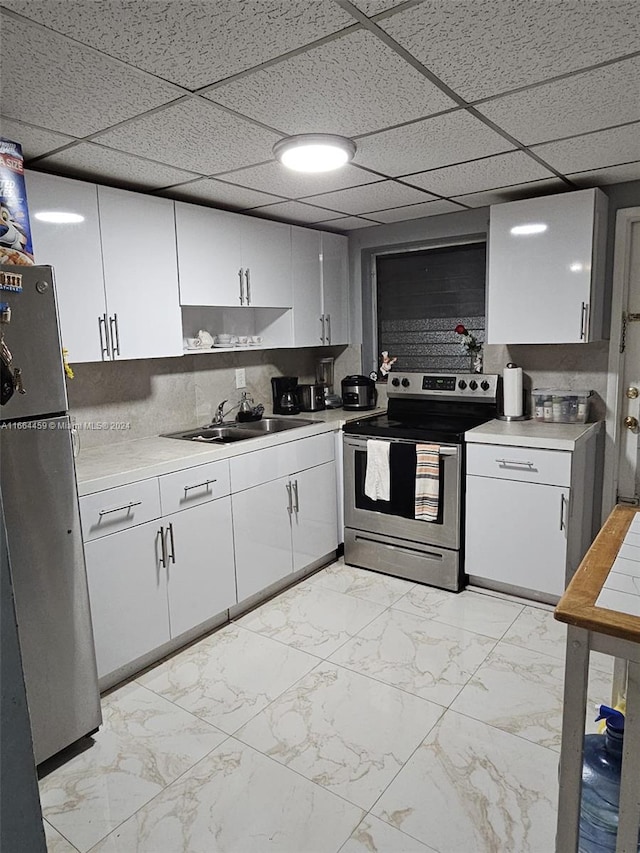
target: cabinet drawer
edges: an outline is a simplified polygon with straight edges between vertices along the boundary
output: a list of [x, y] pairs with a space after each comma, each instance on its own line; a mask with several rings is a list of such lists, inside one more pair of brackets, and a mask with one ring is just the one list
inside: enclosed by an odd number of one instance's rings
[[164, 475], [159, 478], [162, 513], [166, 515], [228, 495], [230, 491], [229, 467], [228, 460], [222, 460]]
[[467, 448], [467, 474], [503, 479], [562, 486], [569, 486], [571, 473], [571, 453], [567, 451], [550, 450], [524, 447], [482, 444], [470, 444]]
[[157, 477], [124, 486], [88, 495], [80, 498], [80, 510], [83, 533], [83, 540], [87, 542], [100, 537], [135, 526], [160, 517], [160, 500]]
[[319, 435], [293, 441], [277, 446], [231, 458], [231, 485], [234, 493], [324, 463], [334, 461], [334, 433], [328, 432]]

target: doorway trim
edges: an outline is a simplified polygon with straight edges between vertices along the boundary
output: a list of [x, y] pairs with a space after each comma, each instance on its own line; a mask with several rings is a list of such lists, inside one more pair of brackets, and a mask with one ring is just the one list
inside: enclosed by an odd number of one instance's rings
[[607, 383], [607, 415], [605, 425], [605, 449], [602, 508], [602, 523], [607, 518], [617, 499], [619, 442], [620, 434], [620, 419], [622, 408], [621, 370], [623, 361], [620, 349], [622, 334], [622, 312], [626, 308], [630, 276], [631, 246], [632, 225], [640, 221], [640, 207], [618, 209], [616, 220], [612, 285], [611, 319]]

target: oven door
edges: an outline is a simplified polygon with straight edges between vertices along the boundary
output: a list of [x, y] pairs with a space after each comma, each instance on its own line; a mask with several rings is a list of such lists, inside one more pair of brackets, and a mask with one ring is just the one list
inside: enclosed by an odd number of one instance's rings
[[346, 527], [415, 542], [458, 550], [460, 545], [462, 447], [458, 445], [440, 445], [440, 485], [438, 518], [432, 522], [415, 519], [416, 446], [419, 442], [390, 438], [390, 501], [372, 500], [365, 495], [365, 482], [367, 458], [367, 439], [345, 434], [343, 439], [344, 459], [344, 507]]

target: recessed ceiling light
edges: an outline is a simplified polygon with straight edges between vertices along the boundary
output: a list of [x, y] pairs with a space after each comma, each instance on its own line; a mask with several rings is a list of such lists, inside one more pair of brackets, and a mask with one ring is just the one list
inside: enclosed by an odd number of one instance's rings
[[329, 134], [302, 134], [283, 139], [275, 144], [273, 150], [275, 156], [285, 166], [296, 171], [314, 173], [331, 171], [341, 167], [352, 159], [357, 148], [353, 141], [345, 137]]
[[60, 211], [43, 211], [35, 214], [37, 220], [49, 223], [63, 224], [78, 223], [84, 221], [84, 216], [75, 213]]
[[516, 235], [528, 235], [541, 233], [547, 230], [548, 226], [542, 223], [532, 223], [512, 227], [509, 233]]

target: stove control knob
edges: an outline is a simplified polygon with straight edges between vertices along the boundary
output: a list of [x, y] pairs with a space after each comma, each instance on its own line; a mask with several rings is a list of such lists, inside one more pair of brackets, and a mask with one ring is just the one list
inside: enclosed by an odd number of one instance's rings
[[486, 391], [487, 390], [490, 388], [489, 383], [485, 380], [484, 379], [481, 383], [481, 388]]
[[410, 383], [409, 379], [405, 378], [403, 378], [401, 383], [404, 388], [409, 387]]
[[469, 384], [469, 388], [474, 391], [477, 389], [478, 385], [476, 381], [475, 380], [471, 380]]
[[400, 382], [400, 380], [396, 377], [392, 379], [392, 385], [396, 387], [399, 386]]
[[459, 380], [458, 385], [459, 388], [463, 390], [466, 389], [467, 385], [466, 381], [462, 380]]

